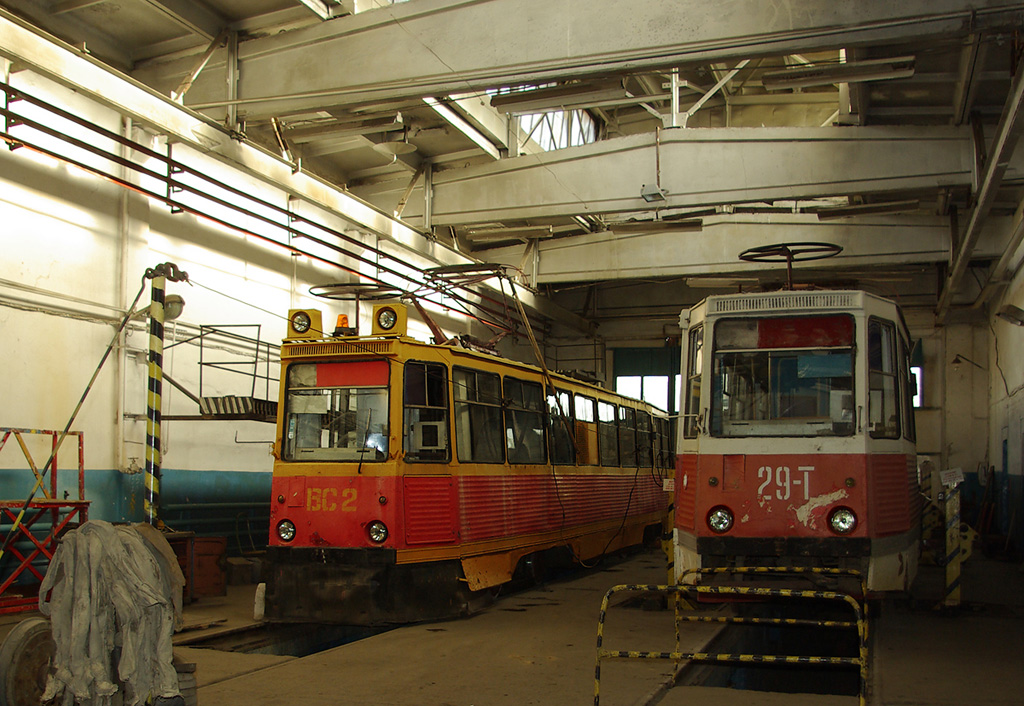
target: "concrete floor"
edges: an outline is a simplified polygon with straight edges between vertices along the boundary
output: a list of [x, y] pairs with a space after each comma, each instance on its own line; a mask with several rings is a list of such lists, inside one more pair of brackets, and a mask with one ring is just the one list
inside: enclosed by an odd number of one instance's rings
[[[193, 648], [177, 648], [197, 663], [200, 704], [223, 706], [267, 706], [291, 701], [315, 706], [350, 702], [382, 705], [464, 706], [592, 703], [597, 615], [604, 591], [618, 583], [661, 583], [664, 578], [663, 560], [656, 552], [634, 556], [602, 572], [591, 572], [499, 599], [490, 610], [468, 619], [404, 627], [304, 658], [241, 655]], [[964, 604], [958, 609], [936, 610], [943, 583], [942, 569], [923, 567], [913, 600], [887, 601], [875, 623], [871, 703], [889, 706], [1024, 705], [1024, 571], [1019, 563], [995, 562], [978, 555], [963, 568]], [[673, 669], [667, 662], [605, 662], [602, 666], [601, 704], [608, 706], [715, 704], [719, 706], [812, 706], [856, 704], [858, 698], [800, 694], [779, 694], [706, 687], [664, 687]], [[670, 650], [674, 642], [671, 613], [645, 610], [623, 596], [619, 607], [609, 610], [604, 646], [609, 649]], [[194, 606], [188, 615], [203, 613], [228, 615], [222, 631], [249, 622], [246, 587], [231, 587], [235, 593], [219, 605]], [[682, 636], [682, 650], [701, 650], [717, 630], [712, 625], [687, 625]]]
[[[310, 706], [361, 703], [376, 705], [475, 706], [593, 703], [596, 631], [600, 600], [614, 583], [663, 583], [665, 573], [659, 553], [638, 554], [609, 568], [500, 598], [488, 611], [468, 619], [403, 627], [305, 658], [227, 652], [188, 645], [198, 640], [245, 630], [252, 625], [253, 586], [230, 586], [226, 598], [203, 598], [186, 608], [186, 630], [175, 635], [175, 653], [196, 665], [200, 704], [207, 706], [260, 706], [295, 702]], [[1024, 568], [1021, 564], [988, 560], [978, 554], [964, 566], [962, 607], [952, 610], [935, 610], [942, 591], [942, 570], [923, 567], [912, 599], [885, 602], [874, 627], [871, 703], [892, 706], [1007, 706], [1024, 704]], [[672, 664], [664, 662], [605, 662], [602, 666], [601, 704], [605, 706], [681, 706], [698, 703], [752, 706], [854, 706], [856, 697], [764, 693], [709, 687], [662, 688], [671, 675]], [[642, 610], [634, 600], [609, 610], [604, 643], [605, 648], [668, 651], [674, 646], [671, 612]], [[717, 629], [712, 625], [690, 624], [684, 630], [681, 648], [700, 651]], [[0, 618], [0, 637], [24, 616]]]
[[[369, 703], [379, 706], [415, 704], [443, 706], [514, 706], [593, 702], [596, 635], [600, 602], [606, 590], [617, 583], [662, 583], [665, 578], [664, 559], [654, 552], [630, 558], [604, 571], [592, 572], [498, 599], [489, 610], [467, 619], [403, 627], [302, 659], [286, 660], [237, 677], [210, 683], [203, 670], [223, 671], [219, 656], [192, 649], [187, 653], [196, 660], [200, 703], [222, 706], [267, 706], [290, 702], [313, 706], [343, 703]], [[606, 648], [667, 651], [674, 647], [674, 630], [670, 612], [644, 610], [624, 595], [621, 606], [610, 610], [605, 630]], [[674, 671], [671, 662], [626, 663], [609, 662], [602, 666], [602, 705], [643, 703]], [[687, 631], [683, 649], [698, 650], [717, 629], [712, 625], [701, 625]]]

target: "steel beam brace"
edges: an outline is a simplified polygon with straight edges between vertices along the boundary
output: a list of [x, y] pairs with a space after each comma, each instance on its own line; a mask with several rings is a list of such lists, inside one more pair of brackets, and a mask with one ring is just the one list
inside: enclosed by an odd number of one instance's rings
[[[446, 95], [505, 85], [534, 85], [556, 80], [652, 70], [666, 70], [685, 64], [724, 62], [873, 43], [908, 43], [935, 37], [957, 37], [994, 27], [1020, 27], [1020, 3], [1012, 0], [907, 0], [897, 3], [824, 3], [819, 0], [788, 0], [783, 11], [779, 4], [753, 0], [624, 3], [619, 0], [519, 0], [513, 13], [504, 0], [419, 0], [337, 19], [311, 27], [245, 42], [242, 57], [242, 79], [238, 101], [255, 118], [321, 106], [326, 98], [338, 105], [387, 99]], [[222, 87], [201, 77], [189, 101], [198, 108], [226, 105]], [[170, 62], [147, 67], [134, 75], [153, 85], [174, 84], [183, 69]]]
[[983, 175], [965, 231], [942, 290], [936, 312], [937, 318], [941, 321], [949, 311], [953, 297], [967, 268], [984, 225], [1009, 166], [1024, 127], [1024, 57], [1018, 64], [1008, 97], [998, 124], [996, 134], [988, 153]]

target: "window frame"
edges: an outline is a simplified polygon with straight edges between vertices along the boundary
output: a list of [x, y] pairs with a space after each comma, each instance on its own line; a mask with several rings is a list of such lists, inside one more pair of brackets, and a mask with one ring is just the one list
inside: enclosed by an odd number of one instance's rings
[[[453, 366], [452, 371], [452, 413], [454, 418], [455, 436], [455, 453], [460, 463], [504, 464], [506, 460], [504, 437], [503, 401], [500, 374], [462, 366]], [[482, 400], [479, 381], [481, 377], [496, 381], [497, 397], [492, 400]], [[476, 452], [484, 449], [485, 445], [491, 447], [491, 451], [498, 450], [500, 458], [488, 457]], [[456, 378], [465, 374], [472, 374], [474, 383], [471, 388]], [[459, 391], [464, 388], [468, 392], [472, 391], [473, 397], [460, 398]], [[467, 444], [467, 457], [463, 457], [462, 449], [463, 443]], [[464, 410], [469, 416], [463, 416]]]
[[[403, 378], [403, 439], [404, 461], [411, 464], [434, 463], [449, 463], [452, 458], [451, 427], [450, 423], [451, 411], [448, 366], [442, 362], [411, 360], [405, 362]], [[444, 448], [440, 454], [432, 453], [438, 450], [421, 448], [413, 451], [415, 433], [414, 423], [439, 424], [444, 436]], [[410, 373], [421, 366], [424, 370], [423, 379], [424, 388], [423, 393], [424, 404], [410, 404]], [[431, 404], [430, 369], [441, 370], [443, 377], [440, 388], [442, 399], [439, 404]], [[420, 410], [433, 412], [427, 416], [436, 416], [439, 411], [442, 419], [411, 420], [412, 410]]]

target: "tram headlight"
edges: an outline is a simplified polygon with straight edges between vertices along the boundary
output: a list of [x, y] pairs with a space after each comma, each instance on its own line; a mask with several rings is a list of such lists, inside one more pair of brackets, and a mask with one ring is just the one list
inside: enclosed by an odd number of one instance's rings
[[276, 526], [276, 531], [279, 538], [280, 539], [285, 542], [290, 542], [295, 538], [296, 530], [294, 523], [289, 520], [283, 520]]
[[389, 535], [387, 526], [382, 521], [372, 521], [367, 527], [368, 536], [374, 543], [382, 543], [386, 541]]
[[857, 527], [857, 519], [856, 515], [851, 509], [844, 507], [838, 507], [831, 512], [829, 516], [829, 525], [832, 530], [838, 534], [849, 534]]
[[303, 311], [298, 311], [292, 315], [290, 322], [294, 332], [301, 334], [306, 333], [310, 329], [312, 322], [311, 318], [307, 312]]
[[398, 316], [394, 309], [389, 307], [385, 307], [378, 310], [377, 315], [377, 323], [380, 328], [386, 331], [391, 330], [396, 324], [398, 320]]
[[718, 533], [725, 533], [732, 527], [734, 519], [732, 511], [728, 508], [724, 506], [716, 506], [707, 514], [707, 524], [712, 531]]

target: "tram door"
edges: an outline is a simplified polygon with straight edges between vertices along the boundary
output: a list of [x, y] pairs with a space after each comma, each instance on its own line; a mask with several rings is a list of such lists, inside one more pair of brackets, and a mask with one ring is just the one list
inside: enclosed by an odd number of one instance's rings
[[458, 506], [456, 488], [449, 466], [451, 455], [448, 390], [448, 369], [443, 363], [407, 361], [403, 367], [403, 456], [401, 462], [406, 535], [405, 540], [409, 545], [454, 543], [458, 536]]

